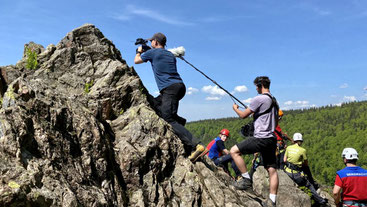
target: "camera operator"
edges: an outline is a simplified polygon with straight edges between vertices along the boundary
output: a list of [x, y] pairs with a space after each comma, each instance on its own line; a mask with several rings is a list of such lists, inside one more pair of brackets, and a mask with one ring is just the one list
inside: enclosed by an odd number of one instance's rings
[[190, 147], [193, 152], [189, 158], [192, 161], [196, 161], [196, 159], [204, 154], [205, 147], [195, 138], [192, 135], [184, 126], [186, 122], [185, 119], [177, 115], [179, 102], [184, 96], [186, 92], [186, 88], [178, 72], [177, 73], [176, 59], [173, 54], [165, 49], [166, 43], [166, 36], [161, 33], [155, 33], [152, 38], [148, 39], [151, 43], [151, 49], [145, 51], [143, 46], [139, 46], [134, 60], [135, 64], [139, 64], [150, 61], [158, 88], [160, 92], [159, 96], [154, 99], [154, 106], [162, 118], [171, 124], [175, 132], [186, 146]]

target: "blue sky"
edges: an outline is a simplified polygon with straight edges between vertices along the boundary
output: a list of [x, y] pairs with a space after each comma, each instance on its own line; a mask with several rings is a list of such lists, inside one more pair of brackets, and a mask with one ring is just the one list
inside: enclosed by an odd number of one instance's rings
[[[168, 48], [184, 46], [186, 50], [185, 58], [226, 89], [248, 104], [249, 100], [257, 94], [252, 80], [257, 76], [264, 75], [269, 76], [272, 82], [271, 91], [276, 97], [282, 109], [295, 109], [339, 104], [343, 102], [367, 100], [367, 1], [363, 0], [281, 0], [244, 0], [222, 1], [216, 0], [182, 1], [172, 0], [168, 1], [114, 0], [99, 1], [89, 0], [60, 1], [32, 0], [2, 0], [0, 4], [0, 66], [15, 64], [22, 56], [24, 44], [33, 41], [42, 45], [57, 44], [69, 31], [86, 23], [91, 23], [101, 30], [105, 36], [113, 42], [129, 65], [134, 67], [150, 93], [156, 96], [158, 90], [149, 64], [134, 65], [133, 61], [136, 47], [134, 43], [137, 37], [150, 38], [156, 31], [166, 34]], [[181, 60], [177, 60], [179, 71], [187, 87], [187, 94], [180, 103], [179, 114], [190, 121], [204, 119], [236, 116], [232, 109], [232, 100], [211, 82]]]

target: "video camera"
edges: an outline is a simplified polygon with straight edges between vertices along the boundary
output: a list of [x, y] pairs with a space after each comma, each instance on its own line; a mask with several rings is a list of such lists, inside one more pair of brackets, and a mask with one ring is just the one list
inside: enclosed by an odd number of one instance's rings
[[[135, 44], [136, 45], [141, 45], [142, 47], [142, 53], [146, 52], [148, 50], [152, 48], [147, 45], [148, 42], [149, 41], [142, 38], [137, 38]], [[138, 49], [136, 49], [136, 52], [138, 52]]]

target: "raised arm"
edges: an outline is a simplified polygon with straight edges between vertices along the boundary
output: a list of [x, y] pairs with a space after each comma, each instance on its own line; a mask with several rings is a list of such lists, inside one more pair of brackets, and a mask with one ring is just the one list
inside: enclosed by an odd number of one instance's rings
[[134, 62], [136, 64], [140, 64], [144, 62], [141, 58], [142, 49], [141, 45], [137, 50], [136, 57], [135, 55]]
[[245, 118], [249, 116], [253, 113], [249, 108], [247, 108], [243, 111], [240, 110], [238, 105], [234, 103], [233, 105], [233, 109], [237, 114], [240, 118]]

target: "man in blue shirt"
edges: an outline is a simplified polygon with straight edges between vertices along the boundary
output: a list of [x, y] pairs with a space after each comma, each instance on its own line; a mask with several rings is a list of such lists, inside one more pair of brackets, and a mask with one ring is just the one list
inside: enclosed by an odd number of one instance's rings
[[139, 47], [134, 60], [135, 64], [140, 64], [148, 61], [151, 62], [154, 75], [160, 94], [159, 96], [154, 99], [154, 106], [161, 117], [169, 123], [171, 124], [175, 132], [186, 146], [192, 149], [192, 153], [189, 158], [193, 162], [206, 153], [205, 151], [206, 147], [199, 142], [184, 126], [186, 122], [185, 119], [177, 115], [179, 102], [184, 96], [186, 92], [186, 88], [180, 76], [177, 71], [176, 60], [175, 56], [170, 52], [165, 49], [167, 39], [165, 35], [161, 33], [156, 33], [150, 40], [152, 49], [143, 52], [142, 47]]

